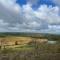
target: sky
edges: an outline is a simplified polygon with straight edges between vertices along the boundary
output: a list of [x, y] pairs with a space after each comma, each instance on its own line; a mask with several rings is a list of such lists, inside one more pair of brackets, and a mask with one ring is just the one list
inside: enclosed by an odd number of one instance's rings
[[50, 33], [60, 33], [59, 29], [60, 31], [60, 0], [0, 0], [0, 32], [37, 32], [41, 33], [39, 32], [45, 33], [49, 32]]

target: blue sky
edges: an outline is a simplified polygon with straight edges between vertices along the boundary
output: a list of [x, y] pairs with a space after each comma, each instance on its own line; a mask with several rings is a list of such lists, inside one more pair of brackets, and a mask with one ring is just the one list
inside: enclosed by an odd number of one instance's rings
[[[39, 1], [35, 3], [38, 5], [44, 4], [51, 5], [55, 6], [55, 3], [51, 0], [37, 0]], [[21, 5], [23, 5], [27, 3], [27, 0], [17, 0], [16, 2]]]
[[[32, 5], [33, 10], [35, 8], [36, 9], [41, 5], [47, 4], [46, 5], [48, 6], [53, 5], [51, 6], [56, 6], [56, 4], [51, 0], [38, 0], [37, 2]], [[27, 0], [18, 0], [15, 2], [22, 6], [28, 3]]]
[[52, 33], [50, 32], [58, 33], [59, 32], [60, 34], [59, 29], [60, 31], [60, 0], [0, 0], [0, 32], [43, 32], [43, 33], [47, 32]]
[[15, 2], [21, 5], [21, 6], [27, 3], [27, 1], [25, 0], [18, 0]]

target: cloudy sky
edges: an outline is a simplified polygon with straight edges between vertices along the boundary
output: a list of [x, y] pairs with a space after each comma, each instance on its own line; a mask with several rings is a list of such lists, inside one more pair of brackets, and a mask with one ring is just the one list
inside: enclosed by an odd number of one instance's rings
[[55, 32], [55, 33], [59, 32], [60, 28], [60, 0], [0, 0], [0, 32], [45, 32], [43, 33], [48, 32], [53, 32], [51, 33]]

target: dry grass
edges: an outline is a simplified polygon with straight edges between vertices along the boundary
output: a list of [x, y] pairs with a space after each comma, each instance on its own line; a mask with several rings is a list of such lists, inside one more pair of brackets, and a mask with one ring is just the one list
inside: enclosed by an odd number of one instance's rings
[[25, 44], [31, 41], [33, 39], [30, 37], [20, 37], [10, 36], [6, 36], [8, 37], [0, 38], [0, 45], [2, 40], [3, 40], [3, 44], [10, 45], [15, 45], [16, 40], [18, 43], [19, 44]]
[[[19, 46], [14, 49], [9, 49], [11, 48], [0, 51], [3, 53], [1, 54], [0, 52], [0, 56], [1, 60], [6, 59], [4, 60], [60, 60], [60, 52], [59, 54], [60, 50], [58, 50], [60, 46], [60, 45], [57, 44], [55, 45], [42, 44], [34, 43], [33, 41], [33, 44], [35, 44], [34, 48], [31, 48], [27, 45], [23, 46], [23, 48], [22, 48]], [[28, 46], [28, 47], [27, 48], [27, 46]], [[8, 58], [9, 58], [10, 59], [8, 59]]]
[[35, 40], [41, 43], [49, 41], [46, 39], [38, 39], [30, 37], [22, 37], [10, 36], [6, 36], [8, 37], [0, 38], [0, 44], [1, 46], [1, 42], [2, 40], [2, 44], [7, 45], [15, 45], [15, 43], [16, 41], [18, 45], [23, 45], [28, 43], [32, 41], [33, 40]]
[[[49, 44], [45, 43], [49, 40], [45, 39], [43, 39], [28, 37], [22, 37], [10, 36], [6, 36], [8, 37], [0, 38], [0, 42], [1, 40], [5, 40], [3, 41], [7, 43], [4, 43], [7, 45], [5, 49], [1, 50], [0, 51], [0, 60], [60, 60], [60, 44]], [[18, 43], [18, 45], [15, 45], [16, 40]]]

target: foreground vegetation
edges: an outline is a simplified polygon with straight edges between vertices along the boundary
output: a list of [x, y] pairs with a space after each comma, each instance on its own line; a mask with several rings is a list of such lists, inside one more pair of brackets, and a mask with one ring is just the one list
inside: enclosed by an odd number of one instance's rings
[[0, 50], [0, 60], [60, 60], [60, 44], [56, 44], [52, 45], [45, 43], [41, 43], [41, 44], [38, 42], [32, 42], [34, 41], [31, 42], [26, 45], [17, 45], [16, 47], [12, 48], [11, 47], [9, 48], [5, 47], [7, 48]]
[[[26, 37], [23, 33], [22, 35], [16, 34], [18, 35], [14, 34], [15, 35], [11, 34], [13, 35], [5, 34], [7, 35], [1, 34], [0, 39], [1, 40], [3, 40], [3, 42], [1, 46], [0, 47], [0, 60], [60, 60], [60, 41], [59, 40], [60, 38], [57, 38], [60, 36], [56, 35], [49, 35], [43, 34], [45, 35], [41, 34], [42, 35], [38, 34], [34, 35], [35, 34], [30, 35], [32, 34], [28, 35], [30, 34], [26, 34]], [[45, 39], [54, 40], [58, 41], [58, 43], [52, 44], [48, 44], [47, 40]], [[8, 42], [8, 40], [10, 44], [12, 43], [12, 45], [8, 45], [6, 45]], [[40, 39], [45, 40], [47, 41], [45, 42], [40, 42], [42, 40]], [[20, 41], [22, 43], [17, 43]], [[39, 39], [40, 41], [38, 41]], [[13, 43], [14, 41], [14, 45]]]

